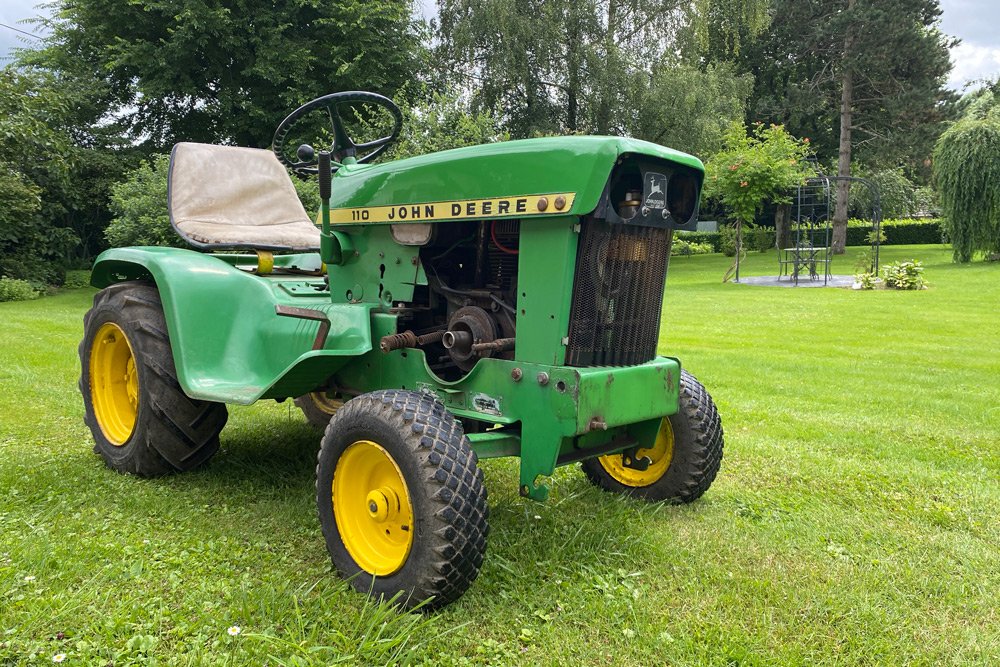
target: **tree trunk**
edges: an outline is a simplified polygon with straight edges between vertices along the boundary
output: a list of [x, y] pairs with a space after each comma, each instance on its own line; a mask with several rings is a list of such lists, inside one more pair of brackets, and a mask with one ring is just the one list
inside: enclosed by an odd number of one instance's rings
[[[852, 147], [851, 143], [853, 94], [853, 72], [849, 62], [853, 43], [853, 26], [848, 24], [847, 34], [845, 38], [844, 54], [845, 64], [842, 76], [842, 90], [838, 168], [838, 177], [851, 177], [851, 159]], [[845, 253], [847, 229], [850, 182], [846, 180], [837, 181], [835, 209], [833, 220], [832, 251], [835, 255]], [[848, 12], [854, 8], [855, 0], [848, 0]]]
[[621, 82], [614, 80], [613, 73], [615, 69], [614, 64], [617, 60], [613, 55], [616, 46], [615, 35], [617, 6], [615, 0], [609, 0], [608, 4], [606, 33], [605, 38], [605, 67], [600, 98], [597, 110], [596, 124], [597, 134], [606, 135], [610, 133], [611, 121], [611, 108], [614, 86]]
[[791, 246], [790, 234], [791, 204], [779, 204], [775, 210], [775, 231], [776, 247], [780, 249], [787, 248]]
[[578, 129], [578, 94], [580, 83], [580, 43], [578, 18], [575, 14], [570, 16], [571, 26], [568, 32], [568, 70], [567, 111], [567, 130], [575, 133]]

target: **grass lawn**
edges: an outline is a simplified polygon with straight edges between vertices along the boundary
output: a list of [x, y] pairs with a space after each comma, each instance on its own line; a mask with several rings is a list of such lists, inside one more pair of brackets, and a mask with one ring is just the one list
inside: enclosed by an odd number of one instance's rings
[[[651, 506], [596, 491], [574, 465], [556, 472], [549, 502], [541, 505], [518, 497], [516, 465], [503, 460], [484, 463], [490, 496], [492, 533], [482, 574], [463, 599], [435, 615], [401, 614], [364, 600], [333, 574], [315, 516], [313, 475], [319, 436], [289, 404], [232, 408], [218, 456], [202, 472], [151, 481], [118, 475], [102, 466], [82, 421], [76, 349], [93, 290], [69, 291], [33, 302], [0, 305], [0, 665], [50, 664], [57, 653], [70, 665], [298, 665], [410, 663], [432, 665], [539, 664], [581, 665], [998, 664], [1000, 646], [1000, 265], [953, 266], [946, 246], [884, 247], [883, 260], [921, 258], [932, 288], [919, 292], [783, 289], [720, 284], [728, 259], [717, 255], [674, 259], [668, 280], [660, 352], [678, 356], [715, 396], [726, 428], [726, 453], [718, 480], [700, 501], [685, 507]], [[772, 273], [778, 264], [773, 253], [748, 257], [743, 275]], [[836, 258], [834, 273], [853, 273], [853, 259]]]

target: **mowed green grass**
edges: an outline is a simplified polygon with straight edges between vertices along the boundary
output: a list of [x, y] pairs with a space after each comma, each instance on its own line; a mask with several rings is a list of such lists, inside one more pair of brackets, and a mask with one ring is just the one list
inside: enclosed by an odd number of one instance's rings
[[[671, 265], [662, 320], [661, 352], [680, 357], [712, 392], [725, 422], [726, 453], [718, 480], [700, 501], [685, 507], [647, 505], [592, 489], [575, 466], [556, 472], [548, 504], [520, 499], [514, 461], [484, 462], [492, 512], [489, 548], [481, 576], [463, 599], [435, 615], [401, 614], [362, 599], [332, 572], [315, 517], [313, 475], [319, 436], [288, 403], [232, 408], [219, 455], [201, 472], [153, 481], [123, 476], [104, 468], [82, 423], [76, 347], [93, 290], [72, 291], [28, 303], [0, 304], [0, 665], [49, 664], [58, 653], [73, 665], [562, 664], [635, 665], [998, 664], [1000, 648], [1000, 265], [953, 266], [946, 246], [883, 248], [883, 260], [921, 258], [932, 288], [912, 293], [752, 287], [719, 282], [729, 260], [718, 255], [675, 259]], [[772, 273], [777, 265], [773, 254], [752, 254], [744, 265], [744, 275]], [[853, 258], [836, 258], [834, 273], [853, 273]]]

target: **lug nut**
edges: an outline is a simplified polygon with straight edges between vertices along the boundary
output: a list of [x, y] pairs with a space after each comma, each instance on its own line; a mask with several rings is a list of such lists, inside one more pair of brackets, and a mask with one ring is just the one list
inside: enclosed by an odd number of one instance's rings
[[543, 386], [547, 385], [549, 381], [549, 374], [546, 372], [540, 372], [537, 376], [537, 380], [540, 385]]
[[515, 382], [519, 382], [522, 378], [523, 374], [522, 370], [519, 368], [514, 368], [511, 372], [511, 377]]

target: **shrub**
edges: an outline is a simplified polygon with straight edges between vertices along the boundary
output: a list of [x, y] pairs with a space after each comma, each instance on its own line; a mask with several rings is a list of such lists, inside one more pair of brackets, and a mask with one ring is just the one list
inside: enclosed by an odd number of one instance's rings
[[111, 209], [115, 217], [105, 231], [106, 240], [112, 247], [133, 246], [170, 246], [181, 247], [185, 244], [170, 225], [167, 208], [167, 175], [169, 168], [169, 155], [156, 155], [128, 174], [125, 181], [113, 185], [111, 189]]
[[675, 233], [675, 239], [680, 239], [690, 243], [706, 244], [712, 247], [712, 252], [721, 252], [720, 241], [720, 236], [718, 232], [684, 232], [683, 231]]
[[715, 251], [712, 245], [707, 243], [691, 242], [681, 239], [675, 239], [672, 244], [671, 249], [671, 256], [685, 256], [705, 254], [711, 254]]
[[865, 244], [871, 245], [875, 243], [877, 238], [879, 245], [885, 244], [887, 240], [887, 237], [884, 230], [880, 228], [879, 232], [876, 234], [875, 230], [873, 229], [866, 234], [865, 239]]
[[744, 233], [744, 243], [748, 249], [761, 252], [765, 252], [775, 246], [775, 233], [771, 230], [762, 226], [753, 226]]
[[[947, 244], [948, 240], [943, 238], [945, 232], [941, 219], [931, 218], [884, 219], [881, 225], [882, 245]], [[848, 223], [847, 238], [847, 246], [862, 246], [871, 244], [872, 222], [868, 220], [852, 219]], [[689, 242], [707, 243], [713, 246], [715, 252], [723, 252], [723, 235], [728, 227], [720, 225], [720, 232], [677, 232], [677, 237]], [[752, 243], [752, 234], [744, 230], [744, 243], [746, 248], [762, 249]], [[771, 228], [761, 227], [768, 234], [767, 249], [774, 246], [774, 232]], [[730, 256], [735, 252], [735, 232], [733, 232], [732, 249]]]
[[872, 290], [876, 288], [881, 281], [878, 277], [876, 273], [866, 272], [856, 273], [854, 277], [855, 281], [853, 288], [863, 290]]
[[70, 289], [78, 289], [85, 288], [90, 286], [90, 271], [84, 270], [72, 270], [67, 272], [65, 281], [63, 287]]
[[736, 253], [736, 238], [737, 232], [735, 227], [726, 225], [727, 226], [721, 226], [718, 232], [721, 252], [728, 257], [733, 257]]
[[29, 281], [3, 277], [0, 280], [0, 302], [32, 300], [39, 297], [41, 292], [34, 287]]
[[884, 266], [883, 271], [886, 287], [901, 290], [917, 290], [925, 288], [923, 274], [924, 268], [919, 260], [911, 260], [907, 261], [898, 261]]
[[[906, 176], [900, 167], [859, 174], [874, 183], [880, 191], [881, 210], [884, 215], [891, 218], [910, 215], [919, 210], [916, 201], [916, 187]], [[850, 208], [851, 212], [859, 215], [870, 214], [873, 208], [872, 193], [864, 184], [855, 184], [850, 188]]]
[[[112, 185], [111, 208], [115, 217], [105, 231], [106, 240], [113, 247], [152, 245], [182, 247], [186, 245], [170, 224], [167, 206], [167, 175], [169, 168], [169, 155], [161, 154], [153, 157], [128, 174], [125, 181]], [[292, 182], [307, 212], [312, 218], [319, 209], [319, 198], [318, 185], [315, 178], [303, 180], [293, 176]]]

